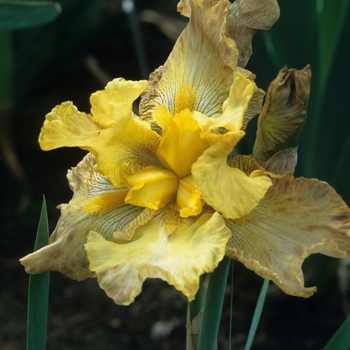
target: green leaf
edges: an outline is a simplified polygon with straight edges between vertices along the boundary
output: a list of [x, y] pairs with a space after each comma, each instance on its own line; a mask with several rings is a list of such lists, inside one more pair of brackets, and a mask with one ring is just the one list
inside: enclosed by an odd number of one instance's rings
[[[50, 276], [48, 271], [37, 275], [31, 275], [29, 280], [28, 301], [27, 337], [27, 350], [46, 350], [47, 321], [48, 317], [49, 280]], [[38, 227], [34, 250], [35, 251], [48, 244], [49, 240], [48, 222], [45, 198], [44, 197]]]
[[350, 315], [343, 323], [330, 340], [326, 345], [323, 350], [335, 350], [333, 349], [342, 350], [348, 350], [350, 346]]
[[203, 305], [204, 295], [203, 276], [200, 276], [200, 284], [199, 289], [194, 300], [191, 302], [190, 303], [190, 309], [191, 321], [195, 320], [194, 319], [199, 313]]
[[266, 295], [269, 283], [269, 280], [264, 280], [262, 288], [260, 292], [256, 306], [253, 317], [252, 323], [249, 332], [247, 342], [245, 346], [245, 350], [249, 350], [251, 348], [255, 335], [260, 319], [265, 300]]
[[231, 259], [225, 257], [219, 264], [217, 268], [210, 275], [207, 293], [205, 301], [203, 317], [198, 342], [197, 350], [215, 350], [217, 339], [221, 316], [224, 298], [227, 282], [227, 278]]
[[33, 27], [47, 23], [55, 19], [60, 14], [61, 10], [59, 3], [47, 1], [12, 1], [0, 0], [0, 31], [8, 31]]

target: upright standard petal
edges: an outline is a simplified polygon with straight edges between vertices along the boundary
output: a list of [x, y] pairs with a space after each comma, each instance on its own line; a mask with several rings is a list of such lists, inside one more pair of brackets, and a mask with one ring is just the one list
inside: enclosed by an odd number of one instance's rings
[[255, 209], [249, 215], [238, 220], [225, 220], [232, 233], [232, 237], [227, 246], [227, 255], [242, 262], [247, 268], [251, 269], [264, 278], [274, 281], [285, 293], [297, 296], [308, 297], [315, 293], [316, 287], [304, 287], [302, 265], [307, 256], [314, 253], [319, 253], [338, 258], [350, 258], [350, 210], [341, 198], [329, 184], [313, 179], [295, 178], [290, 174], [281, 176], [272, 176], [273, 184]]
[[[223, 104], [222, 113], [221, 115], [217, 115], [213, 118], [211, 127], [212, 129], [223, 128], [230, 130], [236, 131], [242, 129], [244, 118], [245, 113], [252, 98], [257, 88], [254, 82], [246, 78], [241, 74], [237, 72], [234, 72], [234, 78], [233, 83], [230, 89], [229, 97]], [[262, 95], [257, 93], [255, 96], [257, 95], [261, 96]]]
[[193, 117], [191, 112], [187, 109], [180, 112], [173, 117], [168, 111], [164, 105], [157, 107], [154, 113], [155, 119], [162, 129], [162, 136], [157, 154], [158, 158], [164, 166], [173, 171], [181, 178], [188, 176], [190, 174], [192, 165], [208, 146], [208, 143], [200, 137], [201, 130], [199, 125]]
[[99, 233], [91, 232], [88, 237], [88, 242], [85, 246], [90, 263], [90, 269], [95, 272], [100, 286], [117, 304], [129, 305], [141, 291], [143, 282], [147, 278], [161, 278], [182, 292], [189, 300], [193, 300], [199, 287], [199, 277], [204, 273], [213, 271], [225, 254], [225, 246], [232, 233], [226, 226], [223, 219], [218, 213], [213, 214], [203, 214], [200, 218], [181, 219], [178, 213], [171, 205], [158, 212], [152, 220], [137, 230], [131, 242], [120, 244], [105, 240]]
[[182, 0], [178, 7], [179, 11], [186, 16], [190, 17], [190, 21], [178, 39], [170, 55], [162, 68], [152, 75], [150, 83], [142, 98], [140, 109], [141, 118], [148, 121], [154, 122], [152, 113], [157, 105], [164, 104], [172, 115], [179, 111], [178, 104], [202, 113], [208, 116], [221, 112], [222, 104], [226, 99], [233, 80], [233, 72], [237, 66], [238, 53], [234, 41], [225, 36], [225, 23], [230, 3], [225, 0], [221, 0], [215, 5], [212, 0]]
[[46, 271], [58, 271], [73, 279], [82, 280], [95, 274], [88, 269], [89, 265], [84, 247], [89, 230], [96, 230], [107, 239], [112, 239], [114, 231], [123, 232], [129, 238], [139, 226], [151, 219], [153, 212], [143, 208], [124, 204], [124, 199], [129, 188], [116, 189], [107, 178], [94, 170], [95, 161], [92, 154], [88, 154], [78, 166], [69, 171], [67, 176], [74, 195], [69, 204], [60, 205], [61, 215], [54, 231], [50, 237], [50, 244], [20, 260], [28, 273], [36, 274]]

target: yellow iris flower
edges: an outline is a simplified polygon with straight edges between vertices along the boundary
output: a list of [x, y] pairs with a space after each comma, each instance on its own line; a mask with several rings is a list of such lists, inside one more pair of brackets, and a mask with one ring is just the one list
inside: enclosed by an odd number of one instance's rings
[[[215, 5], [210, 0], [183, 0], [179, 5], [180, 12], [191, 18], [164, 66], [154, 72], [148, 81], [129, 81], [116, 79], [107, 84], [106, 88], [91, 95], [91, 114], [80, 113], [71, 102], [66, 102], [54, 108], [47, 116], [39, 138], [42, 149], [49, 150], [60, 147], [79, 147], [89, 152], [77, 167], [67, 172], [69, 184], [74, 193], [72, 200], [60, 206], [61, 216], [47, 246], [21, 259], [28, 273], [38, 273], [49, 270], [59, 271], [69, 277], [79, 280], [97, 276], [98, 283], [117, 304], [130, 304], [141, 291], [145, 278], [161, 278], [173, 285], [192, 301], [199, 287], [199, 275], [214, 270], [225, 254], [242, 262], [262, 276], [271, 279], [289, 294], [308, 296], [313, 290], [304, 287], [301, 265], [308, 254], [317, 252], [340, 257], [348, 256], [350, 211], [329, 185], [313, 180], [302, 179], [294, 180], [292, 175], [277, 175], [264, 171], [252, 157], [238, 156], [227, 162], [227, 157], [244, 134], [244, 129], [249, 120], [260, 111], [263, 92], [256, 87], [251, 73], [238, 66], [239, 53], [234, 40], [226, 36], [226, 18], [228, 14], [229, 2], [222, 0]], [[133, 103], [142, 92], [139, 117], [132, 112]]]

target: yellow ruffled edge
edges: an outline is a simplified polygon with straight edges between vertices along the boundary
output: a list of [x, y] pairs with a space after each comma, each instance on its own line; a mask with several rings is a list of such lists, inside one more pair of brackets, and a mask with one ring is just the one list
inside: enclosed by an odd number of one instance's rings
[[125, 238], [131, 238], [137, 228], [152, 218], [153, 212], [146, 209], [125, 204], [124, 199], [129, 187], [118, 189], [104, 176], [94, 170], [95, 160], [93, 154], [88, 154], [76, 167], [69, 171], [67, 176], [70, 186], [74, 193], [72, 200], [67, 204], [60, 205], [61, 214], [56, 227], [50, 238], [50, 244], [24, 257], [20, 261], [28, 273], [35, 274], [47, 271], [58, 271], [71, 279], [82, 280], [95, 275], [88, 269], [89, 264], [84, 247], [90, 230], [98, 231], [107, 239], [112, 239], [115, 231], [122, 232]]
[[81, 112], [69, 101], [55, 107], [47, 116], [39, 137], [40, 146], [46, 150], [67, 146], [71, 147], [76, 146], [89, 151], [96, 156], [96, 170], [109, 178], [116, 187], [125, 186], [125, 175], [130, 175], [147, 166], [156, 166], [160, 165], [156, 155], [160, 139], [159, 135], [153, 131], [148, 123], [142, 121], [132, 113], [132, 103], [146, 87], [148, 81], [127, 81], [120, 78], [108, 83], [105, 90], [92, 94], [91, 98], [93, 117]]
[[204, 152], [204, 153], [192, 167], [192, 173], [198, 190], [205, 202], [219, 212], [226, 218], [235, 219], [247, 215], [250, 211], [256, 207], [272, 183], [270, 178], [262, 172], [258, 170], [249, 175], [249, 176], [239, 169], [230, 167], [227, 163], [227, 157], [240, 138], [245, 134], [242, 130], [235, 132], [228, 132], [222, 135], [209, 134], [208, 137], [213, 140], [211, 147]]
[[204, 273], [213, 271], [224, 256], [226, 243], [231, 236], [231, 232], [226, 226], [223, 219], [218, 213], [212, 214], [204, 214], [200, 217], [184, 219], [180, 217], [178, 213], [171, 205], [156, 213], [153, 219], [137, 230], [131, 242], [122, 244], [105, 240], [102, 236], [95, 232], [90, 232], [85, 248], [89, 258], [91, 270], [95, 272], [100, 286], [116, 304], [129, 305], [141, 291], [143, 282], [147, 278], [160, 278], [166, 281], [184, 294], [189, 300], [193, 300], [199, 287], [199, 277]]

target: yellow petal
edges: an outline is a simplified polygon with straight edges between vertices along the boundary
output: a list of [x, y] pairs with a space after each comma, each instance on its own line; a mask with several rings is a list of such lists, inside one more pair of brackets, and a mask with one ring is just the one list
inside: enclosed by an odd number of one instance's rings
[[227, 255], [242, 262], [247, 268], [251, 269], [264, 278], [273, 280], [284, 292], [295, 296], [308, 297], [316, 291], [315, 287], [305, 288], [302, 267], [303, 262], [308, 255], [315, 253], [319, 253], [338, 258], [350, 258], [350, 210], [341, 198], [329, 184], [316, 180], [303, 178], [295, 179], [289, 174], [273, 178], [273, 185], [251, 214], [242, 221], [226, 220], [233, 234], [227, 246]]
[[189, 175], [188, 177], [180, 179], [179, 184], [177, 195], [176, 204], [179, 211], [181, 217], [186, 217], [199, 215], [202, 211], [202, 205], [203, 205], [200, 194], [195, 186], [195, 182], [192, 175]]
[[152, 113], [157, 105], [164, 104], [169, 110], [171, 114], [175, 115], [176, 105], [176, 99], [181, 86], [189, 86], [196, 95], [191, 108], [208, 116], [221, 112], [222, 104], [227, 97], [233, 78], [233, 72], [237, 65], [238, 53], [234, 41], [225, 36], [225, 21], [230, 3], [226, 1], [219, 1], [215, 6], [212, 0], [186, 0], [179, 3], [179, 9], [185, 16], [190, 16], [190, 20], [175, 45], [162, 70], [153, 75], [149, 86], [142, 98], [140, 111], [142, 119], [153, 121]]
[[98, 138], [94, 139], [93, 147], [97, 165], [96, 170], [107, 176], [113, 184], [118, 187], [126, 184], [126, 176], [131, 175], [147, 166], [159, 166], [161, 165], [156, 156], [160, 138], [150, 127], [148, 123], [141, 121], [135, 116], [131, 116], [119, 121], [117, 126], [100, 133]]
[[140, 95], [145, 89], [148, 83], [146, 80], [136, 81], [128, 81], [122, 78], [117, 78], [107, 84], [105, 90], [101, 90], [94, 93], [90, 96], [91, 109], [91, 113], [96, 124], [106, 127], [110, 127], [115, 126], [120, 119], [131, 116], [132, 112], [132, 104]]
[[[98, 173], [94, 169], [95, 160], [92, 154], [88, 154], [79, 165], [68, 172], [68, 178], [70, 186], [74, 192], [73, 198], [69, 203], [60, 205], [61, 214], [56, 227], [50, 238], [50, 244], [39, 250], [22, 258], [21, 263], [25, 266], [27, 273], [40, 273], [46, 271], [58, 271], [73, 279], [82, 280], [95, 274], [88, 269], [88, 262], [84, 248], [87, 235], [90, 230], [97, 230], [108, 239], [113, 237], [113, 232], [126, 230], [130, 237], [136, 229], [141, 217], [143, 222], [150, 220], [152, 213], [147, 212], [148, 220], [143, 216], [145, 209], [124, 204], [123, 199], [128, 188], [116, 189], [107, 178]], [[133, 227], [129, 226], [133, 222]]]
[[213, 124], [212, 128], [215, 127], [217, 128], [222, 127], [226, 128], [228, 130], [239, 130], [242, 128], [244, 116], [247, 109], [250, 101], [253, 96], [256, 89], [255, 83], [250, 80], [246, 78], [238, 72], [234, 72], [234, 78], [233, 83], [230, 89], [230, 93], [228, 99], [224, 102], [223, 107], [223, 112], [221, 116], [216, 118]]
[[215, 142], [198, 160], [192, 167], [192, 173], [198, 190], [205, 201], [226, 218], [238, 218], [249, 213], [259, 202], [264, 196], [267, 190], [271, 185], [271, 181], [269, 177], [265, 176], [262, 171], [257, 170], [248, 176], [240, 169], [228, 167], [226, 158], [234, 146], [244, 133], [242, 130], [238, 132], [229, 132], [223, 135], [209, 135]]
[[105, 90], [99, 91], [91, 95], [92, 113], [93, 117], [84, 113], [78, 111], [76, 107], [69, 101], [57, 106], [49, 113], [48, 113], [39, 137], [39, 141], [40, 145], [43, 150], [50, 150], [55, 148], [68, 146], [69, 147], [77, 146], [90, 151], [93, 149], [92, 144], [102, 130], [108, 128], [116, 126], [119, 120], [132, 115], [132, 103], [147, 86], [147, 81], [127, 81], [121, 78], [118, 78], [108, 83]]
[[47, 115], [39, 137], [39, 144], [43, 150], [50, 150], [61, 147], [80, 147], [84, 149], [91, 150], [89, 146], [91, 142], [103, 129], [103, 128], [95, 124], [93, 118], [89, 115], [78, 111], [71, 101], [69, 101], [57, 106], [49, 113]]
[[89, 151], [95, 155], [97, 164], [96, 169], [104, 175], [108, 176], [112, 183], [116, 186], [125, 186], [124, 175], [129, 175], [149, 165], [161, 165], [155, 156], [159, 145], [159, 136], [150, 127], [148, 123], [140, 121], [132, 112], [132, 103], [142, 90], [147, 82], [143, 81], [138, 82], [115, 79], [107, 85], [106, 90], [97, 92], [91, 96], [92, 112], [97, 114], [92, 117], [84, 113], [79, 112], [71, 102], [66, 102], [56, 107], [47, 116], [39, 138], [40, 146], [46, 150], [66, 146], [76, 146]]
[[141, 169], [141, 171], [137, 172], [132, 175], [127, 177], [127, 182], [131, 187], [125, 200], [126, 203], [149, 208], [154, 209], [159, 209], [163, 207], [167, 204], [175, 200], [178, 186], [179, 180], [175, 173], [164, 168], [158, 167], [150, 167], [152, 166]]
[[138, 239], [126, 244], [119, 244], [105, 240], [102, 236], [95, 232], [89, 233], [88, 242], [85, 246], [90, 263], [90, 269], [96, 273], [100, 287], [118, 304], [128, 305], [133, 302], [135, 298], [141, 291], [143, 282], [147, 278], [160, 278], [166, 281], [184, 294], [189, 300], [193, 300], [199, 287], [199, 277], [204, 273], [213, 271], [225, 254], [225, 246], [231, 234], [230, 230], [225, 226], [223, 218], [217, 213], [213, 215], [205, 214], [198, 219], [182, 219], [176, 230], [172, 232], [167, 229], [167, 212], [169, 208], [159, 211], [152, 220], [137, 230], [136, 235]]
[[154, 115], [155, 119], [162, 129], [162, 135], [158, 151], [158, 158], [166, 168], [173, 170], [180, 178], [187, 177], [190, 173], [192, 165], [207, 147], [207, 142], [200, 138], [200, 127], [189, 110], [185, 110], [175, 116], [175, 118], [171, 115], [163, 104], [156, 109]]

